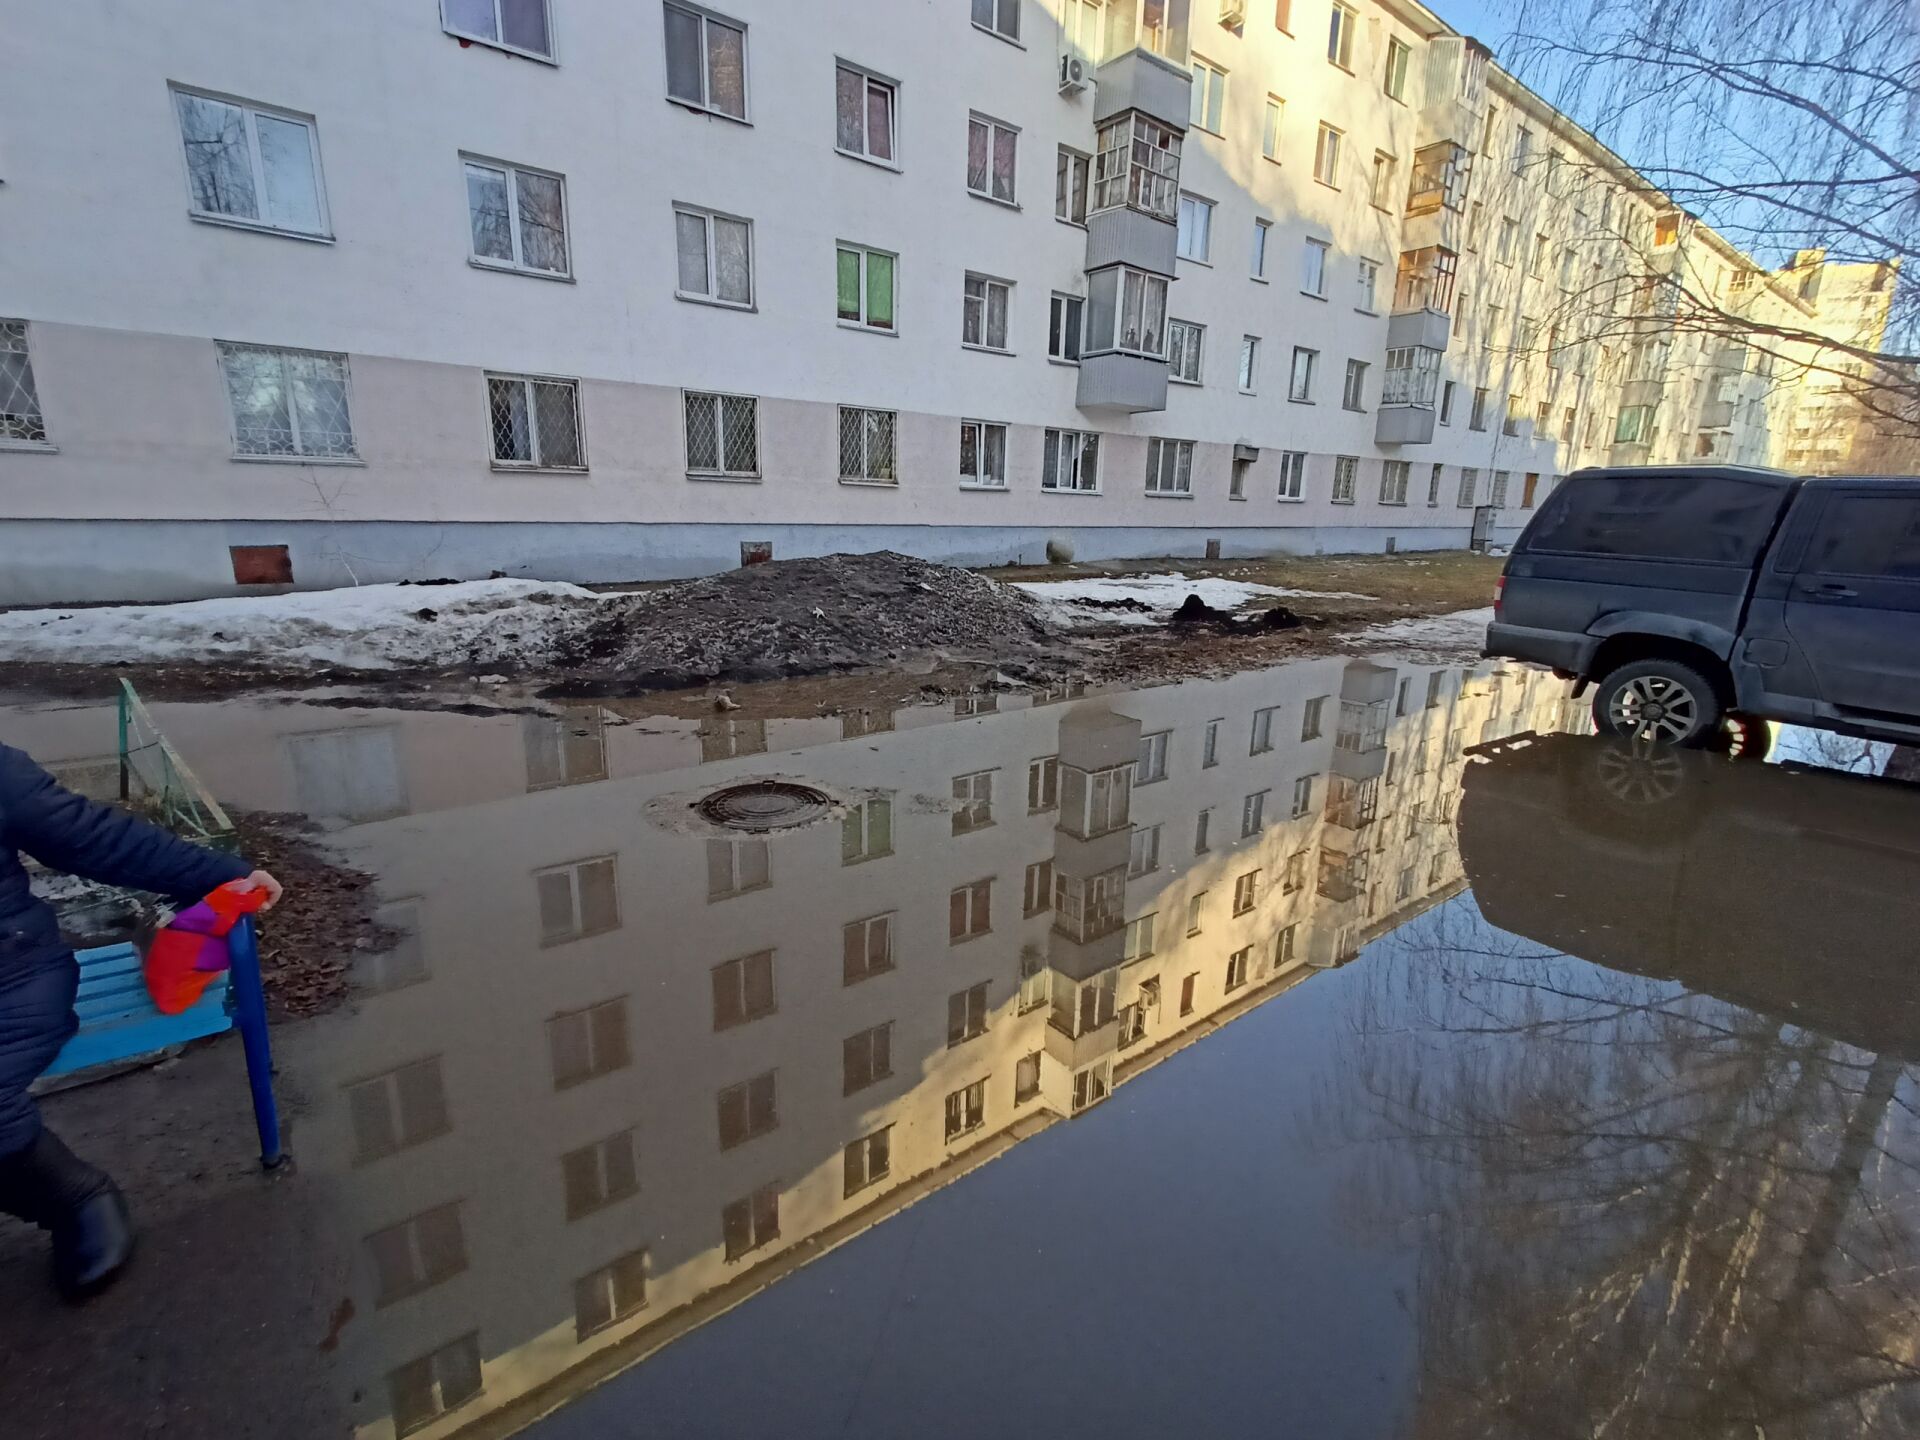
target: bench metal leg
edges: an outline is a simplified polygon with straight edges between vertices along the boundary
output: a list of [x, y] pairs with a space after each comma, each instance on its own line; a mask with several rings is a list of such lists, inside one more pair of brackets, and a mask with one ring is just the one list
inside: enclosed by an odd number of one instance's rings
[[255, 928], [251, 917], [242, 917], [229, 933], [230, 975], [236, 1024], [241, 1033], [264, 1169], [274, 1170], [285, 1160], [272, 1081], [272, 1062]]

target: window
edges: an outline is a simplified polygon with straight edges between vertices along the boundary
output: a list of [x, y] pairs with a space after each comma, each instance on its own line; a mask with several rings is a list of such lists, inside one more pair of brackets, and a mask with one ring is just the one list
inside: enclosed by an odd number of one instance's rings
[[1520, 506], [1524, 509], [1532, 509], [1535, 503], [1540, 477], [1538, 472], [1526, 472], [1523, 479], [1523, 488]]
[[947, 1042], [950, 1048], [985, 1033], [987, 1026], [987, 982], [983, 982], [949, 996]]
[[1116, 350], [1157, 358], [1164, 358], [1168, 277], [1120, 266], [1097, 269], [1089, 278], [1088, 290], [1086, 351], [1096, 353]]
[[1162, 826], [1157, 824], [1133, 830], [1130, 836], [1128, 875], [1132, 878], [1137, 878], [1159, 869]]
[[1268, 245], [1272, 224], [1270, 220], [1256, 219], [1254, 223], [1250, 253], [1250, 277], [1265, 282]]
[[1530, 265], [1530, 275], [1535, 278], [1544, 278], [1547, 272], [1551, 248], [1551, 242], [1545, 233], [1536, 234]]
[[842, 865], [848, 865], [891, 855], [891, 800], [887, 797], [878, 797], [854, 805], [843, 818], [842, 839]]
[[1389, 38], [1383, 82], [1383, 89], [1388, 96], [1398, 101], [1405, 101], [1407, 77], [1410, 59], [1410, 48], [1397, 38]]
[[[1778, 512], [1778, 493], [1769, 487], [1729, 477], [1675, 478], [1659, 474], [1630, 473], [1586, 478], [1540, 515], [1539, 549], [1554, 552], [1746, 565], [1762, 546]], [[1861, 529], [1845, 549], [1855, 553], [1883, 551], [1902, 537], [1898, 530]], [[1835, 557], [1828, 552], [1829, 526], [1824, 522], [1801, 569], [1829, 573]], [[1876, 507], [1850, 495], [1838, 508], [1850, 524], [1865, 524], [1874, 516]], [[1829, 516], [1837, 504], [1829, 499]]]
[[1439, 423], [1443, 425], [1450, 425], [1457, 382], [1447, 381], [1442, 384], [1440, 392]]
[[956, 776], [952, 781], [953, 811], [951, 817], [951, 832], [957, 836], [993, 825], [992, 798], [994, 771], [988, 770]]
[[639, 1185], [633, 1130], [629, 1129], [560, 1156], [567, 1218], [570, 1222], [637, 1193]]
[[1220, 726], [1223, 722], [1217, 719], [1207, 721], [1203, 735], [1202, 768], [1211, 768], [1218, 764], [1218, 739]]
[[326, 236], [328, 228], [315, 125], [311, 118], [176, 89], [172, 92], [188, 170], [191, 214], [196, 218], [309, 236]]
[[840, 478], [843, 483], [864, 483], [896, 485], [898, 481], [895, 458], [897, 412], [841, 406], [839, 410], [839, 452]]
[[843, 1198], [847, 1198], [887, 1177], [890, 1172], [890, 1125], [846, 1145], [843, 1155]]
[[968, 347], [1005, 351], [1007, 347], [1008, 315], [1011, 285], [1007, 282], [969, 273], [964, 277], [962, 344]]
[[481, 1393], [483, 1385], [477, 1332], [471, 1332], [423, 1357], [396, 1368], [388, 1374], [389, 1406], [397, 1435], [403, 1436], [422, 1427], [455, 1409]]
[[[1799, 573], [1808, 576], [1849, 576], [1881, 581], [1910, 582], [1920, 578], [1920, 503], [1910, 494], [1875, 495], [1856, 490], [1832, 495], [1809, 542]], [[1746, 496], [1729, 488], [1725, 493], [1737, 503], [1733, 509], [1713, 513], [1711, 522], [1721, 549], [1751, 553], [1753, 504]], [[1704, 548], [1698, 531], [1683, 546], [1690, 549]], [[1889, 597], [1908, 586], [1899, 584], [1879, 592]], [[1718, 487], [1731, 482], [1706, 482]], [[1634, 516], [1635, 523], [1644, 523], [1642, 516]], [[1687, 509], [1706, 509], [1689, 503]]]
[[960, 484], [970, 487], [1001, 489], [1006, 488], [1006, 426], [1002, 424], [963, 419], [960, 428]]
[[720, 964], [712, 969], [713, 1028], [716, 1032], [773, 1014], [776, 1008], [774, 987], [773, 950], [765, 950]]
[[1559, 438], [1562, 443], [1572, 445], [1577, 423], [1577, 410], [1575, 406], [1568, 406], [1563, 409]]
[[957, 944], [989, 933], [991, 926], [991, 901], [992, 877], [954, 888], [950, 895], [950, 943]]
[[1170, 380], [1199, 385], [1202, 380], [1202, 355], [1204, 326], [1182, 320], [1169, 320], [1167, 331], [1167, 354]]
[[1210, 260], [1210, 232], [1214, 207], [1213, 202], [1183, 193], [1179, 198], [1176, 241], [1177, 257], [1205, 263]]
[[1317, 181], [1332, 188], [1339, 189], [1339, 162], [1344, 132], [1322, 121], [1318, 128], [1314, 167], [1314, 176]]
[[1390, 460], [1383, 463], [1379, 502], [1384, 505], [1405, 505], [1407, 501], [1410, 473], [1410, 462], [1402, 460]]
[[28, 321], [0, 319], [0, 444], [45, 445], [48, 439], [38, 398], [28, 345]]
[[687, 391], [683, 397], [687, 468], [689, 475], [732, 478], [758, 477], [757, 400], [753, 397]]
[[1512, 265], [1518, 243], [1519, 226], [1517, 221], [1509, 216], [1501, 220], [1497, 236], [1495, 255], [1497, 262], [1503, 265]]
[[1394, 181], [1397, 162], [1394, 156], [1386, 152], [1376, 151], [1373, 162], [1370, 191], [1370, 203], [1376, 208], [1391, 211], [1395, 205]]
[[[1440, 503], [1444, 469], [1444, 465], [1440, 463], [1432, 463], [1427, 498], [1428, 507], [1437, 507]], [[1405, 714], [1404, 695], [1405, 681], [1402, 685], [1402, 706], [1396, 713]]]
[[487, 374], [493, 467], [584, 471], [585, 467], [581, 438], [577, 381]]
[[1397, 347], [1388, 350], [1381, 401], [1382, 405], [1400, 405], [1427, 408], [1432, 407], [1440, 360], [1439, 352], [1423, 347]]
[[583, 1340], [645, 1308], [648, 1253], [645, 1249], [634, 1251], [574, 1282], [574, 1298], [577, 1340]]
[[1126, 925], [1122, 946], [1122, 963], [1128, 963], [1150, 957], [1155, 953], [1154, 938], [1155, 914], [1151, 913], [1137, 918]]
[[1352, 70], [1351, 63], [1354, 33], [1358, 25], [1357, 11], [1337, 1], [1331, 6], [1327, 53], [1330, 62], [1344, 69]]
[[1356, 263], [1357, 296], [1355, 302], [1355, 308], [1363, 313], [1376, 314], [1379, 268], [1379, 262], [1361, 257]]
[[533, 274], [566, 276], [570, 274], [563, 177], [555, 174], [475, 159], [463, 159], [469, 208], [472, 262], [488, 267], [514, 269]]
[[1284, 33], [1291, 34], [1291, 6], [1292, 0], [1276, 0], [1275, 24], [1277, 29]]
[[1098, 493], [1098, 435], [1094, 433], [1048, 428], [1044, 434], [1043, 464], [1041, 487], [1043, 491]]
[[1303, 742], [1318, 739], [1323, 735], [1323, 726], [1325, 705], [1328, 696], [1317, 696], [1307, 700], [1303, 708], [1303, 717], [1300, 737]]
[[1210, 848], [1210, 827], [1212, 808], [1208, 807], [1198, 811], [1196, 817], [1194, 851], [1196, 855], [1207, 853]]
[[[1191, 496], [1191, 477], [1194, 441], [1154, 438], [1148, 444], [1146, 479], [1146, 494]], [[1164, 736], [1160, 736], [1162, 743], [1162, 776], [1164, 776]], [[1243, 354], [1243, 366], [1247, 363]]]
[[[356, 454], [349, 410], [346, 356], [220, 342], [218, 347], [231, 409], [236, 458], [283, 457], [350, 459]], [[0, 369], [12, 393], [0, 392], [10, 407], [32, 405], [31, 414], [19, 415], [9, 409], [0, 437], [13, 438], [15, 430], [44, 439], [30, 370], [25, 367], [23, 322], [7, 322], [19, 326], [17, 342], [7, 341], [8, 331], [0, 326], [0, 345], [18, 343], [19, 350], [0, 349], [0, 355], [21, 355], [21, 364]]]
[[890, 253], [843, 243], [836, 247], [837, 316], [841, 323], [889, 332], [895, 331], [895, 274], [897, 257]]
[[1262, 153], [1265, 159], [1280, 163], [1280, 143], [1284, 110], [1284, 100], [1277, 96], [1269, 95], [1265, 102], [1262, 133]]
[[1490, 392], [1487, 387], [1476, 387], [1473, 392], [1469, 421], [1469, 429], [1476, 431], [1484, 431], [1487, 427], [1487, 411]]
[[669, 99], [689, 107], [742, 120], [746, 119], [746, 26], [713, 14], [669, 2], [664, 5], [667, 60], [667, 91]]
[[725, 1257], [730, 1262], [770, 1243], [779, 1237], [779, 1190], [777, 1182], [762, 1186], [747, 1197], [728, 1204], [723, 1208], [722, 1221]]
[[1192, 83], [1190, 90], [1190, 127], [1203, 129], [1216, 135], [1222, 134], [1224, 101], [1227, 78], [1226, 73], [1205, 60], [1195, 58], [1191, 63]]
[[676, 295], [682, 299], [746, 308], [754, 305], [751, 221], [687, 206], [674, 207], [678, 266]]
[[1302, 850], [1288, 856], [1283, 872], [1282, 894], [1294, 894], [1304, 887], [1308, 852]]
[[1622, 407], [1616, 419], [1614, 442], [1620, 444], [1649, 443], [1651, 437], [1654, 407], [1642, 405]]
[[1276, 971], [1296, 962], [1297, 956], [1296, 940], [1298, 927], [1297, 923], [1288, 925], [1279, 931], [1276, 937], [1274, 963]]
[[966, 183], [969, 192], [1000, 203], [1011, 205], [1015, 203], [1015, 188], [1018, 130], [1004, 122], [974, 113], [969, 119]]
[[630, 1062], [626, 999], [622, 997], [579, 1010], [558, 1014], [547, 1021], [553, 1084], [557, 1092], [626, 1067]]
[[1295, 780], [1292, 793], [1290, 817], [1295, 819], [1302, 818], [1311, 812], [1313, 801], [1314, 776], [1301, 776]]
[[1018, 41], [1020, 32], [1020, 0], [972, 0], [972, 23], [979, 28], [1009, 40]]
[[1273, 721], [1279, 707], [1273, 706], [1256, 709], [1252, 716], [1249, 752], [1250, 756], [1270, 752], [1273, 748]]
[[1035, 1051], [1022, 1056], [1017, 1060], [1015, 1072], [1015, 1105], [1023, 1104], [1037, 1097], [1040, 1090], [1041, 1068], [1041, 1052]]
[[1479, 470], [1475, 467], [1462, 467], [1457, 502], [1459, 508], [1469, 508], [1475, 505]]
[[945, 1139], [949, 1142], [980, 1127], [984, 1123], [985, 1080], [980, 1080], [948, 1095], [944, 1104], [945, 1120], [944, 1127]]
[[707, 841], [708, 880], [708, 898], [710, 902], [727, 899], [770, 885], [770, 861], [768, 845], [765, 840], [730, 841], [714, 839]]
[[1179, 1014], [1183, 1017], [1193, 1013], [1197, 980], [1197, 972], [1183, 976], [1181, 991]]
[[1098, 129], [1094, 173], [1094, 210], [1129, 207], [1170, 222], [1176, 218], [1181, 133], [1134, 110], [1103, 123]]
[[1264, 805], [1268, 791], [1262, 790], [1247, 795], [1243, 801], [1241, 838], [1248, 838], [1258, 833], [1264, 825]]
[[744, 1082], [724, 1088], [717, 1094], [719, 1147], [726, 1150], [777, 1129], [776, 1090], [776, 1072], [769, 1071]]
[[620, 928], [615, 861], [613, 857], [601, 857], [535, 872], [542, 945], [555, 945]]
[[1307, 453], [1299, 451], [1283, 451], [1280, 456], [1277, 497], [1281, 501], [1299, 501], [1304, 499], [1304, 467]]
[[1232, 913], [1236, 916], [1246, 913], [1254, 907], [1260, 871], [1255, 869], [1238, 877], [1235, 882]]
[[1238, 383], [1240, 392], [1248, 395], [1255, 394], [1259, 343], [1259, 337], [1247, 335], [1243, 337], [1240, 353]]
[[1328, 242], [1312, 239], [1306, 239], [1302, 254], [1302, 293], [1325, 298], [1327, 260], [1330, 247]]
[[1074, 1074], [1071, 1113], [1076, 1113], [1104, 1099], [1110, 1093], [1112, 1061], [1110, 1057]]
[[1512, 392], [1507, 395], [1506, 411], [1502, 427], [1502, 434], [1509, 437], [1517, 437], [1526, 418], [1527, 409], [1525, 395], [1519, 392]]
[[1296, 346], [1293, 353], [1289, 390], [1289, 400], [1312, 404], [1312, 387], [1318, 355], [1318, 351]]
[[1186, 934], [1190, 937], [1202, 934], [1206, 891], [1200, 891], [1191, 896], [1188, 903], [1188, 922]]
[[451, 34], [543, 59], [553, 59], [547, 0], [441, 0], [443, 29]]
[[1357, 411], [1364, 410], [1365, 386], [1368, 363], [1350, 358], [1347, 363], [1342, 404], [1345, 409]]
[[1491, 486], [1488, 503], [1495, 509], [1503, 508], [1506, 504], [1510, 472], [1505, 470], [1492, 471]]
[[[1532, 137], [1531, 132], [1525, 127], [1517, 127], [1515, 141], [1510, 157], [1510, 170], [1513, 175], [1522, 175], [1529, 161]], [[1493, 112], [1489, 110], [1490, 120]]]
[[1076, 363], [1081, 359], [1084, 321], [1084, 301], [1081, 297], [1053, 291], [1050, 304], [1048, 352], [1049, 358]]
[[1134, 764], [1134, 783], [1136, 787], [1165, 780], [1167, 776], [1167, 762], [1171, 732], [1163, 731], [1144, 735], [1139, 742]]
[[353, 1164], [364, 1164], [432, 1139], [451, 1130], [439, 1056], [432, 1056], [345, 1087], [354, 1138]]
[[[892, 937], [893, 914], [887, 913], [857, 920], [843, 926], [843, 986], [849, 986], [894, 969]], [[767, 980], [767, 1002], [770, 1010], [772, 1003], [770, 954]]]
[[1357, 483], [1357, 456], [1336, 456], [1335, 460], [1331, 499], [1335, 504], [1351, 504], [1355, 502]]
[[836, 68], [836, 148], [842, 153], [892, 166], [895, 162], [896, 86], [891, 82], [841, 61]]
[[1041, 860], [1025, 866], [1023, 896], [1023, 917], [1028, 918], [1044, 913], [1052, 908], [1053, 873], [1052, 860]]
[[1252, 951], [1252, 946], [1247, 946], [1233, 952], [1228, 958], [1223, 988], [1225, 992], [1230, 993], [1247, 985]]
[[843, 1095], [851, 1095], [891, 1076], [891, 1021], [861, 1031], [843, 1040]]
[[1086, 224], [1088, 208], [1088, 192], [1091, 157], [1062, 145], [1057, 152], [1056, 181], [1056, 219], [1078, 225]]

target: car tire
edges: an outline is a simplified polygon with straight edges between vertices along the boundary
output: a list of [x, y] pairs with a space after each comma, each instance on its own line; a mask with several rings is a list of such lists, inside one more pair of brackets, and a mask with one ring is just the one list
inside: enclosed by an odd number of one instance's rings
[[1719, 733], [1723, 710], [1712, 683], [1696, 669], [1681, 662], [1657, 658], [1628, 663], [1607, 674], [1594, 692], [1593, 720], [1602, 734], [1686, 747], [1703, 746]]

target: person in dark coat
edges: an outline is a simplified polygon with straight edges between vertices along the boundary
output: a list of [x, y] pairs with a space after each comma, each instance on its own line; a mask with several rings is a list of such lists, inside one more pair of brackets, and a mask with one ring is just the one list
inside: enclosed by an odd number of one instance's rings
[[108, 1175], [77, 1157], [44, 1125], [28, 1089], [78, 1028], [74, 1007], [80, 971], [48, 905], [32, 895], [21, 851], [48, 866], [92, 880], [159, 893], [185, 904], [230, 881], [243, 880], [269, 892], [268, 906], [278, 899], [282, 888], [272, 876], [231, 855], [196, 845], [118, 809], [96, 804], [62, 787], [24, 752], [0, 743], [0, 1208], [51, 1233], [56, 1281], [76, 1298], [101, 1287], [119, 1271], [131, 1253], [134, 1232], [123, 1195]]

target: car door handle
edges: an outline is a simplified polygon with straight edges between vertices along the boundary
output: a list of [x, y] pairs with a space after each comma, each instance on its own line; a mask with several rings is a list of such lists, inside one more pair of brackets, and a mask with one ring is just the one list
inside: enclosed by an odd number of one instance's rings
[[1810, 593], [1829, 598], [1856, 598], [1858, 591], [1851, 587], [1837, 582], [1822, 582], [1817, 584], [1809, 584], [1806, 588]]

